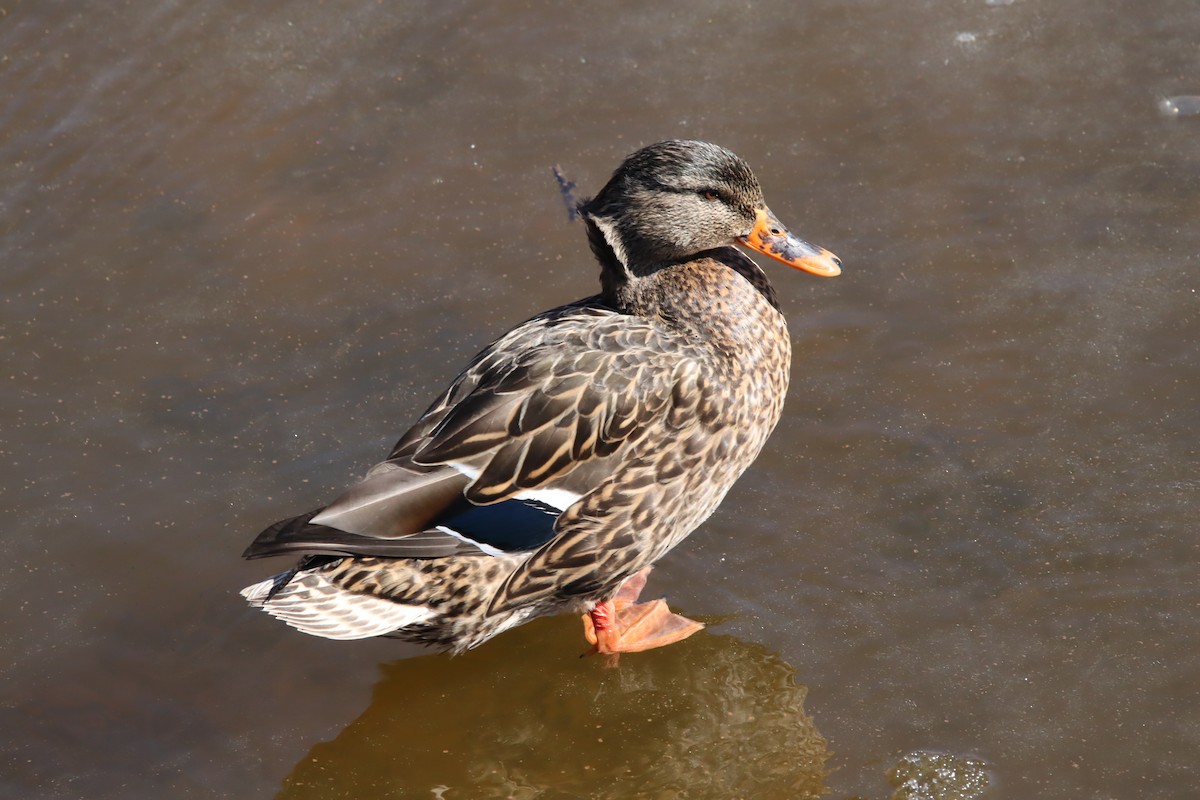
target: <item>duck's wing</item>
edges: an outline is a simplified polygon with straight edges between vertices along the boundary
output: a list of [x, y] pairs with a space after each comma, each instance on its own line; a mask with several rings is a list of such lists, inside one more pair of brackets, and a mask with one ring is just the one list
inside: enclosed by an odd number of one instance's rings
[[362, 554], [395, 557], [436, 557], [480, 550], [491, 554], [535, 550], [557, 535], [554, 523], [561, 513], [605, 481], [622, 463], [622, 446], [669, 411], [682, 388], [694, 383], [697, 365], [680, 356], [678, 346], [662, 341], [668, 334], [661, 326], [613, 311], [592, 299], [544, 313], [514, 329], [479, 354], [394, 448], [388, 460], [374, 467], [363, 480], [321, 511], [279, 523], [264, 531], [247, 552], [247, 558], [288, 552]]
[[470, 502], [483, 505], [521, 496], [543, 499], [560, 509], [590, 491], [619, 466], [621, 447], [638, 436], [671, 405], [673, 393], [696, 369], [663, 326], [597, 305], [576, 305], [543, 314], [509, 333], [478, 356], [394, 449], [392, 456], [429, 468], [451, 466], [470, 479], [463, 493]]
[[451, 468], [430, 470], [404, 466], [395, 462], [384, 462], [372, 468], [365, 478], [324, 508], [275, 523], [260, 533], [243, 554], [246, 559], [288, 554], [315, 555], [319, 554], [397, 557], [441, 557], [467, 551], [466, 543], [436, 529], [440, 519], [452, 516], [462, 507], [470, 506], [461, 493], [467, 482], [461, 474]]

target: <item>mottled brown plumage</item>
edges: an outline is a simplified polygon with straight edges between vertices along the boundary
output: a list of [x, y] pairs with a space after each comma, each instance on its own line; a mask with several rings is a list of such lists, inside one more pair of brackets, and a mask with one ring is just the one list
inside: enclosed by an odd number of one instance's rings
[[672, 623], [661, 627], [663, 639], [605, 632], [614, 597], [624, 582], [640, 575], [707, 518], [758, 453], [778, 420], [789, 380], [790, 340], [773, 291], [762, 269], [730, 244], [744, 243], [797, 267], [825, 275], [838, 274], [836, 258], [791, 236], [767, 210], [756, 179], [742, 160], [725, 149], [702, 142], [668, 141], [630, 155], [595, 199], [580, 206], [593, 252], [601, 265], [602, 294], [540, 314], [504, 335], [482, 351], [362, 482], [319, 512], [279, 522], [262, 533], [246, 552], [248, 558], [290, 553], [303, 556], [296, 569], [243, 590], [248, 601], [306, 632], [338, 639], [388, 635], [460, 651], [534, 617], [566, 611], [592, 612], [589, 636], [602, 651], [641, 649], [688, 635]]

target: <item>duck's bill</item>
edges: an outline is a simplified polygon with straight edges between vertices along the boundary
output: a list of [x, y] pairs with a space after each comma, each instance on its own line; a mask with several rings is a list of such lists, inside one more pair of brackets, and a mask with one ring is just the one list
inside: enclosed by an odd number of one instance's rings
[[750, 233], [738, 240], [743, 244], [794, 268], [804, 270], [816, 275], [830, 277], [841, 274], [840, 260], [829, 251], [804, 241], [790, 233], [768, 208], [758, 209], [756, 222]]

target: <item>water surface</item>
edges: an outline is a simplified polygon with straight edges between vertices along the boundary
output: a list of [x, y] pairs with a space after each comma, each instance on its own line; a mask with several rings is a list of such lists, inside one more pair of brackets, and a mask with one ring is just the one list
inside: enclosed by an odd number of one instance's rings
[[[1200, 739], [1200, 584], [1197, 580], [1200, 118], [1161, 116], [1162, 98], [1200, 94], [1200, 7], [1186, 0], [1114, 3], [959, 0], [572, 5], [551, 9], [520, 2], [365, 4], [132, 1], [124, 4], [15, 3], [0, 18], [0, 487], [8, 528], [1, 541], [0, 794], [16, 797], [791, 797], [822, 782], [831, 797], [888, 797], [887, 770], [916, 749], [959, 754], [987, 763], [996, 797], [1192, 797]], [[380, 642], [334, 643], [303, 636], [242, 605], [235, 592], [270, 568], [238, 560], [246, 541], [265, 524], [322, 502], [368, 467], [483, 343], [534, 312], [594, 292], [596, 271], [578, 227], [567, 224], [550, 165], [593, 192], [628, 151], [665, 137], [705, 138], [733, 148], [756, 168], [771, 206], [796, 231], [842, 256], [846, 272], [830, 282], [772, 268], [797, 351], [789, 406], [768, 448], [709, 523], [659, 565], [649, 588], [711, 628], [679, 646], [626, 658], [616, 671], [584, 658], [577, 619], [540, 620], [455, 661]]]

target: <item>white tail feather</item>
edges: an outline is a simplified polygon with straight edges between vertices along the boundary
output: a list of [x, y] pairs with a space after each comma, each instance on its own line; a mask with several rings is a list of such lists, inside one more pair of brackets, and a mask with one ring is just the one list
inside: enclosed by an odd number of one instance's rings
[[267, 602], [267, 597], [275, 583], [275, 577], [242, 589], [241, 594], [249, 603], [301, 631], [319, 637], [340, 640], [362, 639], [387, 634], [430, 618], [434, 612], [427, 607], [402, 604], [378, 597], [349, 591], [332, 584], [318, 571], [302, 571]]

